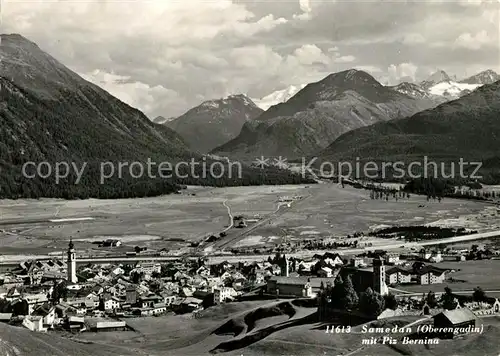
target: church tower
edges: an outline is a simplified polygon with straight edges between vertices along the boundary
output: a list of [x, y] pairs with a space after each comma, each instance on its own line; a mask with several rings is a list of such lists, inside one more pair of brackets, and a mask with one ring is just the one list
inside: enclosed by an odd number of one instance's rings
[[388, 287], [386, 283], [386, 279], [385, 266], [383, 260], [379, 258], [375, 258], [373, 261], [373, 290], [381, 295], [388, 295]]
[[67, 278], [68, 282], [72, 283], [76, 283], [79, 281], [78, 280], [76, 276], [76, 255], [74, 247], [74, 245], [71, 238], [68, 246], [67, 257]]

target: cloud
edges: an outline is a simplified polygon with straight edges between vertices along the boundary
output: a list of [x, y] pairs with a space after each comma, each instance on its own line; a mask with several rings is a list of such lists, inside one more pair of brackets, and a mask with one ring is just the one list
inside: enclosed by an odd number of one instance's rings
[[415, 64], [411, 63], [401, 63], [397, 65], [391, 64], [388, 68], [388, 81], [390, 85], [395, 85], [399, 83], [404, 77], [406, 79], [410, 77], [412, 81], [416, 81], [416, 76], [418, 68]]
[[106, 0], [79, 2], [75, 1], [3, 0], [3, 32], [21, 33], [66, 65], [143, 111], [151, 117], [180, 115], [201, 101], [241, 92], [256, 97], [262, 97], [275, 90], [319, 80], [328, 74], [353, 67], [367, 71], [380, 80], [394, 81], [409, 76], [419, 81], [426, 72], [425, 68], [441, 68], [453, 74], [470, 76], [470, 70], [499, 69], [499, 3], [485, 2], [469, 4], [449, 1], [386, 2], [302, 0], [271, 2], [256, 0], [192, 0], [186, 1], [144, 0], [126, 1]]
[[330, 60], [323, 52], [320, 48], [313, 44], [308, 44], [296, 49], [293, 56], [297, 59], [300, 64], [309, 65], [316, 63], [328, 64]]
[[79, 73], [83, 78], [99, 86], [114, 96], [133, 107], [138, 108], [147, 112], [161, 112], [169, 106], [182, 99], [177, 92], [166, 88], [161, 85], [151, 86], [147, 84], [134, 81], [129, 77], [122, 76], [97, 70], [90, 73]]
[[347, 55], [345, 56], [340, 56], [335, 58], [334, 61], [337, 63], [347, 63], [354, 62], [356, 59], [357, 58], [351, 55]]
[[425, 38], [420, 34], [418, 33], [410, 33], [405, 35], [404, 34], [402, 42], [405, 44], [410, 45], [417, 44], [421, 44], [426, 42]]
[[311, 1], [309, 0], [299, 0], [299, 5], [300, 9], [302, 12], [301, 14], [297, 15], [294, 14], [293, 18], [295, 19], [302, 20], [310, 20], [312, 17], [312, 12]]
[[487, 32], [484, 30], [479, 32], [474, 35], [467, 33], [462, 34], [456, 39], [455, 43], [457, 46], [471, 49], [475, 50], [479, 49], [484, 45], [489, 44], [491, 40]]

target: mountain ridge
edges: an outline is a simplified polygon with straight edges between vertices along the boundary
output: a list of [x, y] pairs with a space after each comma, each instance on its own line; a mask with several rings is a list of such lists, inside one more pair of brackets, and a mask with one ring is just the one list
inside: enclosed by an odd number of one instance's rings
[[249, 98], [242, 94], [238, 94], [219, 99], [205, 101], [173, 120], [166, 122], [165, 125], [180, 134], [190, 147], [196, 151], [205, 153], [237, 136], [246, 122], [259, 116], [263, 111]]
[[500, 80], [492, 84], [487, 84], [460, 98], [442, 104], [432, 109], [425, 110], [410, 117], [388, 122], [384, 122], [350, 131], [341, 136], [325, 149], [317, 154], [322, 159], [331, 161], [344, 160], [351, 160], [359, 158], [363, 160], [382, 160], [393, 162], [400, 160], [409, 161], [421, 159], [425, 156], [438, 161], [452, 161], [457, 162], [461, 158], [467, 161], [485, 161], [494, 162], [498, 157], [498, 147], [497, 143], [500, 136], [500, 123], [498, 119], [500, 112]]
[[[50, 197], [70, 199], [81, 198], [122, 198], [141, 197], [173, 193], [179, 189], [179, 184], [198, 184], [218, 186], [287, 183], [298, 183], [302, 179], [287, 172], [269, 171], [263, 172], [246, 168], [240, 177], [229, 177], [224, 175], [220, 178], [205, 175], [199, 164], [192, 170], [184, 166], [172, 170], [170, 176], [164, 177], [154, 170], [151, 176], [145, 173], [147, 162], [160, 163], [169, 163], [172, 168], [178, 163], [205, 159], [202, 155], [189, 149], [184, 139], [169, 127], [153, 123], [139, 110], [121, 101], [96, 85], [85, 80], [21, 35], [1, 35], [0, 56], [0, 187], [0, 198], [29, 198]], [[43, 179], [39, 174], [29, 179], [23, 171], [24, 165], [30, 162], [45, 163], [55, 167], [56, 163], [63, 162], [80, 166], [87, 165], [84, 174], [76, 184], [77, 174], [71, 170], [61, 182], [57, 182], [54, 175]], [[102, 182], [102, 163], [109, 163], [113, 165], [114, 174]], [[144, 170], [132, 171], [132, 163], [139, 163]], [[126, 163], [124, 170], [116, 171], [121, 163]]]
[[256, 119], [246, 123], [237, 137], [212, 151], [214, 154], [244, 158], [261, 156], [282, 156], [295, 157], [308, 154], [326, 146], [343, 133], [352, 129], [395, 118], [403, 117], [434, 105], [431, 101], [415, 99], [384, 86], [367, 73], [353, 69], [331, 74], [317, 82], [308, 84], [286, 102], [271, 107]]

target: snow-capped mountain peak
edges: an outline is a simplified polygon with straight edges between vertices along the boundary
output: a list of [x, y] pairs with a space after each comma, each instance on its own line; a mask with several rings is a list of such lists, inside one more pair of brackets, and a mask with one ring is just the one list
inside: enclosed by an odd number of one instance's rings
[[444, 96], [452, 99], [457, 98], [467, 93], [472, 91], [481, 86], [481, 84], [472, 84], [460, 83], [452, 81], [443, 81], [428, 88], [428, 92], [433, 95]]
[[438, 84], [438, 83], [451, 81], [453, 80], [446, 72], [442, 70], [438, 70], [431, 75], [425, 80], [420, 83], [420, 86], [426, 90], [427, 90], [434, 85]]
[[431, 95], [428, 92], [418, 85], [413, 83], [405, 82], [403, 82], [395, 86], [391, 86], [390, 88], [399, 92], [415, 98], [427, 98]]
[[249, 98], [245, 95], [241, 94], [234, 94], [223, 98], [205, 101], [201, 104], [199, 106], [200, 109], [206, 109], [210, 110], [213, 109], [217, 109], [225, 107], [229, 107], [232, 105], [239, 105], [243, 104], [244, 106], [257, 107], [257, 105]]
[[300, 85], [291, 85], [284, 89], [276, 91], [260, 99], [253, 99], [253, 100], [257, 106], [264, 110], [266, 110], [270, 107], [277, 104], [285, 102], [306, 86], [306, 84], [302, 84]]

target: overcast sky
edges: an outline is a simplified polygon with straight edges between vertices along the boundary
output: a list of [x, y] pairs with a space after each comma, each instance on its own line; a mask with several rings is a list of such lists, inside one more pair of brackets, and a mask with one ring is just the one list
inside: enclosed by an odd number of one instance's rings
[[365, 69], [382, 83], [395, 84], [402, 78], [420, 81], [438, 68], [460, 78], [490, 68], [500, 72], [499, 33], [499, 1], [462, 1], [424, 0], [409, 2], [398, 1], [312, 0], [233, 0], [184, 0], [104, 1], [2, 0], [2, 33], [21, 33], [72, 69], [153, 118], [157, 116], [177, 116], [203, 101], [238, 93], [258, 98], [285, 87], [319, 80], [328, 74], [350, 68]]

